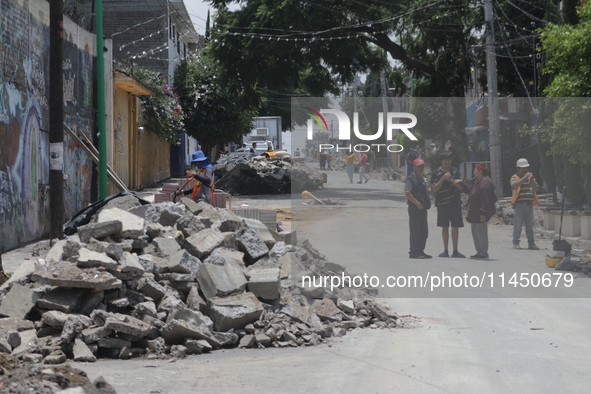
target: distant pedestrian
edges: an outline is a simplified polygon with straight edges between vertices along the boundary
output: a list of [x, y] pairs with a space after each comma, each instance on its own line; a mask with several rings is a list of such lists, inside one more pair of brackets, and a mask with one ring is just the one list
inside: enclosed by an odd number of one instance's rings
[[296, 156], [294, 157], [299, 157], [301, 156], [301, 152], [300, 152], [299, 148], [297, 148], [294, 154]]
[[326, 160], [327, 156], [325, 152], [321, 150], [319, 154], [319, 162], [320, 170], [326, 170]]
[[513, 226], [513, 249], [521, 249], [520, 244], [520, 238], [523, 225], [525, 224], [525, 231], [528, 241], [528, 249], [535, 250], [539, 250], [539, 247], [535, 244], [533, 226], [533, 206], [539, 203], [537, 197], [538, 185], [533, 175], [529, 170], [529, 164], [526, 158], [520, 158], [516, 164], [518, 172], [511, 177], [512, 200], [511, 201], [514, 209]]
[[410, 246], [409, 257], [415, 259], [425, 259], [433, 257], [424, 253], [428, 234], [427, 211], [431, 205], [426, 183], [423, 177], [425, 161], [419, 158], [413, 162], [413, 172], [406, 178], [405, 185], [405, 195], [407, 199], [409, 218]]
[[350, 154], [344, 156], [346, 163], [347, 167], [347, 171], [349, 179], [349, 183], [353, 184], [353, 178], [355, 170], [355, 164], [357, 160], [357, 159], [356, 155], [352, 152], [348, 153]]
[[358, 159], [359, 173], [359, 180], [358, 184], [362, 184], [363, 183], [363, 179], [365, 179], [366, 184], [369, 180], [365, 174], [365, 172], [367, 164], [368, 156], [363, 152], [362, 151]]
[[453, 250], [451, 257], [462, 258], [466, 257], [458, 251], [459, 228], [464, 227], [461, 208], [462, 183], [460, 174], [457, 168], [452, 166], [452, 154], [449, 152], [444, 152], [440, 155], [441, 165], [437, 170], [432, 172], [431, 179], [431, 190], [436, 195], [435, 203], [437, 210], [437, 226], [442, 228], [442, 235], [444, 250], [438, 257], [450, 257], [448, 250], [449, 236], [449, 230], [450, 224], [452, 229], [451, 234]]
[[332, 171], [331, 163], [334, 158], [333, 153], [329, 151], [325, 154], [327, 154], [327, 159], [326, 157], [327, 165], [327, 170]]
[[471, 224], [471, 228], [476, 254], [469, 257], [475, 259], [488, 259], [488, 222], [495, 213], [496, 209], [494, 204], [497, 200], [494, 184], [490, 178], [488, 168], [485, 163], [478, 163], [474, 170], [474, 179], [472, 182], [464, 181], [462, 185], [464, 189], [469, 195], [467, 215], [467, 221]]

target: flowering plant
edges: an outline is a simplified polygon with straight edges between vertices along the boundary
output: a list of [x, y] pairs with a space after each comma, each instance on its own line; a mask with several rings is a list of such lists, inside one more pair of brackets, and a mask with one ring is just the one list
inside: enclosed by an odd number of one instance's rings
[[146, 87], [150, 89], [151, 95], [138, 96], [142, 106], [141, 110], [145, 119], [145, 124], [146, 130], [155, 134], [162, 140], [172, 145], [178, 145], [180, 142], [177, 134], [183, 131], [184, 125], [185, 115], [182, 109], [178, 95], [176, 93], [176, 87], [168, 85], [165, 78], [155, 72], [136, 65], [132, 68], [130, 64], [118, 61], [115, 66], [115, 68], [135, 78]]

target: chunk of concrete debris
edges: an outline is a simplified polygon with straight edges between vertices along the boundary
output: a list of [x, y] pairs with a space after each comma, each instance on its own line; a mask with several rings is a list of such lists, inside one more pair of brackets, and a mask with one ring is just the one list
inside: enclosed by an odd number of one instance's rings
[[79, 256], [77, 259], [76, 265], [80, 268], [86, 268], [101, 267], [109, 270], [113, 270], [117, 268], [118, 264], [117, 262], [106, 255], [101, 253], [94, 252], [86, 248], [81, 248], [79, 252]]
[[122, 222], [118, 220], [114, 220], [112, 221], [107, 221], [100, 223], [96, 223], [92, 222], [86, 225], [77, 227], [77, 232], [82, 243], [88, 244], [91, 238], [99, 240], [108, 236], [120, 233], [123, 227]]
[[62, 261], [64, 252], [64, 245], [65, 247], [67, 241], [66, 239], [62, 239], [55, 243], [48, 252], [46, 256], [45, 257], [45, 261], [48, 263], [56, 263]]
[[202, 212], [206, 210], [212, 210], [215, 208], [210, 205], [204, 202], [201, 202], [197, 203], [193, 200], [189, 198], [185, 197], [183, 197], [180, 201], [185, 207], [188, 211], [189, 211], [194, 215], [198, 215]]
[[37, 348], [36, 342], [37, 340], [37, 334], [35, 329], [30, 330], [17, 332], [20, 337], [20, 345], [11, 351], [11, 355], [16, 357], [20, 357], [26, 353], [34, 353]]
[[340, 299], [341, 298], [337, 299], [337, 307], [343, 311], [343, 312], [348, 313], [350, 314], [355, 312], [355, 308], [353, 300], [348, 300]]
[[[139, 258], [134, 254], [127, 252], [123, 252], [118, 267], [117, 272], [120, 273], [121, 279], [129, 279], [133, 277], [142, 275], [145, 271], [145, 269], [139, 261]], [[119, 276], [116, 272], [115, 276]]]
[[161, 213], [158, 223], [162, 225], [163, 226], [168, 226], [173, 227], [181, 217], [182, 216], [178, 213], [167, 209], [164, 209]]
[[185, 238], [187, 238], [197, 233], [205, 228], [205, 226], [196, 216], [192, 215], [186, 215], [182, 217], [177, 221], [177, 229], [182, 232]]
[[122, 224], [122, 229], [119, 235], [123, 238], [138, 238], [145, 234], [144, 233], [145, 219], [118, 208], [112, 208], [110, 209], [104, 209], [97, 215], [97, 223], [100, 223], [114, 221], [120, 221]]
[[66, 289], [57, 287], [51, 290], [43, 295], [37, 302], [37, 306], [44, 309], [59, 311], [66, 313], [69, 313], [75, 310], [80, 304], [85, 294], [85, 291], [81, 289]]
[[181, 306], [174, 308], [169, 314], [167, 318], [167, 322], [175, 319], [180, 320], [186, 321], [198, 326], [203, 325], [209, 329], [209, 330], [213, 330], [213, 323], [211, 319], [207, 316], [200, 312], [189, 309], [181, 305]]
[[73, 355], [74, 361], [83, 362], [97, 362], [96, 356], [92, 352], [85, 342], [78, 338], [76, 338], [74, 342], [73, 350]]
[[205, 340], [214, 347], [219, 347], [222, 345], [205, 325], [197, 325], [187, 321], [179, 320], [172, 320], [164, 324], [166, 325], [160, 329], [161, 333], [166, 343], [173, 344], [179, 344], [184, 342], [186, 338], [201, 339]]
[[224, 242], [224, 238], [220, 232], [212, 229], [207, 228], [191, 236], [185, 240], [184, 247], [190, 253], [197, 258], [202, 259], [206, 257]]
[[248, 289], [252, 293], [259, 298], [266, 300], [275, 300], [279, 298], [280, 284], [280, 268], [264, 268], [259, 270], [252, 270], [249, 272]]
[[37, 290], [28, 288], [18, 284], [13, 284], [6, 295], [1, 299], [0, 308], [0, 316], [13, 317], [23, 319], [29, 314], [43, 293]]
[[185, 250], [181, 249], [170, 256], [168, 263], [168, 271], [172, 273], [190, 274], [194, 276], [197, 272], [201, 265], [201, 261], [193, 256]]
[[202, 291], [207, 300], [215, 296], [223, 296], [244, 291], [247, 282], [241, 267], [230, 259], [223, 265], [208, 263], [203, 263], [197, 273], [197, 280]]
[[249, 348], [253, 347], [256, 341], [255, 336], [251, 334], [247, 335], [245, 335], [245, 336], [241, 338], [238, 347], [241, 348]]
[[81, 288], [90, 289], [96, 291], [121, 288], [122, 282], [109, 273], [95, 268], [85, 269], [84, 270], [72, 265], [64, 265], [53, 270], [37, 271], [31, 275], [31, 280], [38, 283], [69, 288]]
[[51, 310], [44, 313], [41, 317], [41, 322], [46, 325], [56, 328], [63, 328], [66, 321], [68, 317], [68, 314], [61, 311], [55, 310]]
[[252, 264], [262, 257], [269, 253], [269, 249], [264, 242], [254, 230], [249, 228], [241, 233], [236, 239], [239, 247], [241, 251], [245, 252], [245, 259], [248, 264]]
[[105, 321], [105, 327], [115, 331], [131, 335], [142, 338], [154, 335], [157, 331], [153, 326], [142, 321], [134, 317], [117, 313], [118, 314], [112, 314], [107, 317]]
[[233, 212], [229, 210], [207, 210], [200, 213], [199, 216], [200, 220], [209, 220], [212, 224], [210, 228], [217, 229], [221, 232], [235, 232], [245, 227], [244, 223], [242, 218]]
[[139, 280], [138, 285], [138, 290], [142, 292], [149, 297], [153, 298], [155, 301], [159, 301], [163, 298], [166, 293], [166, 289], [158, 283], [153, 279], [147, 276], [144, 276]]
[[87, 328], [81, 331], [81, 338], [85, 343], [90, 344], [98, 342], [100, 339], [108, 337], [114, 331], [104, 326], [95, 327]]
[[247, 218], [244, 219], [244, 221], [247, 227], [254, 230], [269, 249], [273, 248], [277, 241], [276, 237], [272, 233], [268, 226], [259, 220]]
[[379, 304], [373, 300], [369, 299], [365, 301], [365, 305], [370, 311], [373, 317], [385, 322], [386, 322], [390, 319], [397, 320], [399, 316], [394, 312]]
[[233, 328], [237, 329], [242, 328], [248, 324], [253, 323], [260, 318], [263, 312], [263, 306], [253, 293], [244, 293], [225, 297], [214, 297], [208, 300], [209, 316], [213, 319], [215, 330], [223, 332]]
[[79, 334], [85, 329], [91, 326], [92, 320], [90, 317], [82, 315], [70, 314], [66, 320], [64, 324], [60, 339], [66, 343], [72, 343], [75, 337]]
[[265, 347], [269, 347], [271, 344], [271, 338], [265, 334], [256, 334], [255, 337], [256, 342], [261, 345]]
[[152, 242], [156, 248], [156, 250], [162, 257], [167, 257], [172, 255], [181, 249], [180, 245], [178, 243], [174, 238], [159, 237], [152, 240]]
[[321, 300], [317, 300], [312, 304], [310, 308], [312, 312], [318, 316], [322, 321], [333, 321], [333, 322], [342, 320], [342, 313], [340, 309], [336, 306], [332, 300], [328, 299], [323, 299]]
[[38, 270], [44, 270], [45, 266], [36, 259], [31, 259], [29, 260], [24, 260], [16, 269], [11, 276], [5, 283], [0, 286], [0, 291], [1, 291], [9, 287], [12, 283], [17, 282], [27, 277], [34, 272]]

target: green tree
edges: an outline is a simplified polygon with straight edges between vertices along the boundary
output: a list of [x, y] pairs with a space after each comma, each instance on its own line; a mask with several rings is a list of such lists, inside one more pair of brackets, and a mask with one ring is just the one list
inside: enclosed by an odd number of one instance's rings
[[216, 63], [205, 57], [200, 58], [196, 56], [180, 63], [175, 74], [175, 83], [182, 107], [186, 117], [185, 128], [187, 134], [197, 139], [204, 149], [208, 149], [218, 145], [240, 140], [243, 135], [250, 133], [254, 126], [253, 121], [258, 112], [260, 102], [247, 100], [242, 96], [229, 92], [218, 84], [219, 67]]

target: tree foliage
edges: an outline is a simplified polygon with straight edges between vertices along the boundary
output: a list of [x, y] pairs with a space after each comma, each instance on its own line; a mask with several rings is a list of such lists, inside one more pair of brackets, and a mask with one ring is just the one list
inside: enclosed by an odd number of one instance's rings
[[182, 62], [177, 69], [175, 75], [175, 83], [186, 118], [185, 123], [185, 129], [188, 135], [197, 139], [204, 149], [218, 145], [240, 140], [243, 135], [250, 133], [254, 126], [253, 121], [258, 111], [259, 101], [251, 101], [233, 92], [229, 92], [220, 85], [218, 78], [220, 70], [218, 65], [206, 57], [201, 57], [196, 56]]
[[591, 6], [587, 5], [579, 9], [580, 24], [574, 25], [561, 25], [551, 24], [541, 30], [541, 40], [547, 59], [544, 73], [552, 75], [554, 79], [543, 92], [550, 97], [591, 97], [591, 64], [589, 60], [591, 56]]
[[303, 89], [311, 95], [339, 94], [342, 85], [351, 83], [356, 75], [370, 71], [380, 71], [386, 63], [381, 51], [385, 51], [414, 73], [417, 78], [428, 78], [440, 96], [463, 96], [470, 79], [471, 58], [469, 52], [475, 40], [473, 27], [481, 20], [481, 9], [467, 0], [451, 0], [446, 2], [389, 0], [367, 3], [350, 0], [341, 1], [303, 2], [296, 0], [249, 0], [241, 2], [243, 8], [230, 12], [225, 5], [231, 1], [213, 0], [219, 7], [210, 50], [224, 66], [223, 80], [231, 85], [236, 92], [254, 93], [253, 86], [278, 90], [286, 88]]

